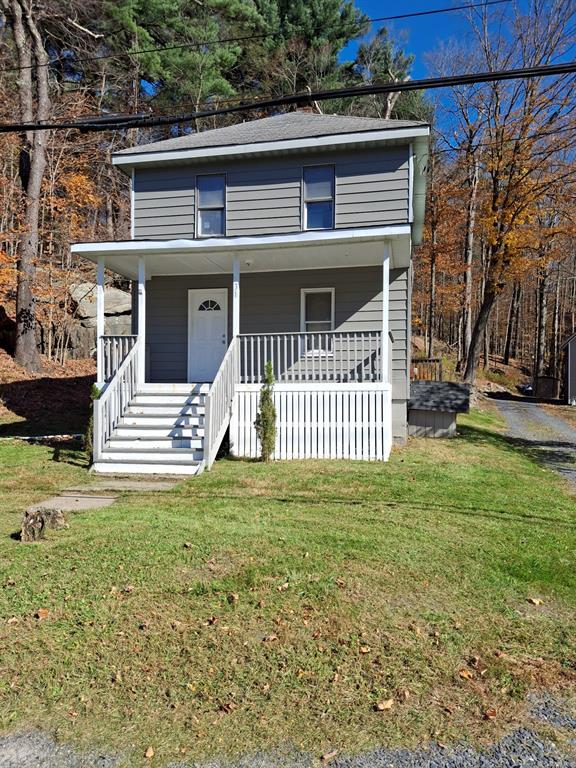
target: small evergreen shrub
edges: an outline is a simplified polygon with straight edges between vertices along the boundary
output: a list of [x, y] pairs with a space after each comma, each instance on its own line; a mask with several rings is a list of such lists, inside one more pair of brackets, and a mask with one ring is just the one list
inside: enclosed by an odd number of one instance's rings
[[273, 394], [274, 376], [272, 363], [268, 361], [265, 368], [265, 380], [260, 393], [259, 410], [254, 424], [261, 447], [261, 457], [262, 461], [269, 461], [274, 450], [276, 435], [276, 410], [273, 401]]

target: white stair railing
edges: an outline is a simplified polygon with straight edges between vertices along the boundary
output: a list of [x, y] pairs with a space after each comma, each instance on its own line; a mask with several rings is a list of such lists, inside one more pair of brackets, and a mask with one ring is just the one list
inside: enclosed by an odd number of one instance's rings
[[104, 382], [108, 382], [112, 379], [127, 355], [136, 343], [138, 337], [135, 335], [105, 335], [100, 338], [100, 346], [99, 353], [102, 357]]
[[93, 435], [94, 439], [94, 459], [95, 463], [101, 457], [108, 441], [121, 418], [136, 393], [138, 378], [138, 360], [140, 352], [140, 343], [138, 337], [113, 376], [94, 403]]
[[206, 397], [205, 402], [204, 460], [206, 469], [210, 469], [215, 459], [226, 430], [229, 424], [237, 384], [240, 380], [240, 350], [238, 337], [235, 337], [229, 347]]
[[378, 331], [359, 331], [345, 332], [322, 332], [257, 334], [243, 334], [239, 336], [241, 351], [241, 384], [257, 384], [263, 382], [266, 363], [271, 362], [276, 381], [283, 383], [317, 382], [326, 383], [381, 382], [382, 378], [381, 361], [381, 346], [382, 334]]

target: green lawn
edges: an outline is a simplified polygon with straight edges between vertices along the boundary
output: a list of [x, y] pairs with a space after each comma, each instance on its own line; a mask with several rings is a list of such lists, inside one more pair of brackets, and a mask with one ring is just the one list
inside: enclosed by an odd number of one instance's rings
[[[474, 414], [462, 420], [461, 436], [450, 441], [416, 441], [393, 453], [390, 463], [302, 462], [263, 464], [234, 461], [218, 461], [213, 470], [166, 493], [126, 495], [107, 510], [72, 515], [68, 531], [52, 532], [44, 543], [23, 545], [14, 538], [24, 506], [86, 476], [81, 455], [17, 443], [0, 443], [0, 719], [3, 730], [32, 725], [55, 729], [59, 738], [121, 750], [127, 765], [138, 766], [148, 745], [155, 747], [154, 765], [164, 765], [185, 755], [190, 758], [293, 746], [320, 755], [331, 750], [354, 751], [370, 746], [488, 738], [523, 719], [526, 690], [544, 687], [573, 692], [576, 652], [576, 504], [561, 480], [505, 442], [492, 415]], [[41, 622], [33, 615], [44, 607], [50, 614]], [[486, 719], [483, 714], [493, 707], [497, 717]]]

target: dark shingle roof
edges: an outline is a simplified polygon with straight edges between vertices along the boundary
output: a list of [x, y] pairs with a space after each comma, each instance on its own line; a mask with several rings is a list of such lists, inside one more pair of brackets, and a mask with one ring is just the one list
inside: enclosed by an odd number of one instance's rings
[[261, 142], [270, 142], [294, 139], [311, 138], [330, 135], [398, 129], [427, 126], [423, 122], [331, 115], [324, 115], [302, 112], [293, 112], [224, 127], [133, 147], [121, 151], [115, 154], [124, 155], [146, 152], [160, 152], [185, 149], [197, 149], [222, 146], [245, 145]]
[[466, 384], [451, 382], [429, 381], [412, 381], [410, 385], [410, 397], [408, 409], [459, 413], [468, 412], [469, 408], [470, 390]]

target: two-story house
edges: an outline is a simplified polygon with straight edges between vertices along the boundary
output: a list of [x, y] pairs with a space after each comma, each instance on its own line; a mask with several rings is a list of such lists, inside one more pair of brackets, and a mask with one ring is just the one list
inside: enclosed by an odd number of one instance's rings
[[[274, 394], [277, 412], [276, 458], [388, 459], [393, 441], [406, 439], [410, 359], [411, 248], [420, 241], [423, 224], [429, 127], [423, 123], [295, 112], [135, 147], [114, 154], [113, 163], [131, 177], [132, 239], [128, 241], [75, 244], [72, 251], [98, 263], [98, 380], [103, 392], [95, 404], [95, 470], [103, 472], [196, 472], [210, 466], [227, 431], [233, 455], [258, 456], [254, 422], [266, 363], [271, 361], [276, 379]], [[132, 280], [136, 288], [133, 337], [105, 336], [103, 287], [106, 268]]]

